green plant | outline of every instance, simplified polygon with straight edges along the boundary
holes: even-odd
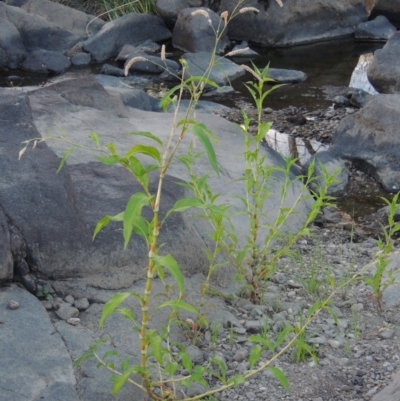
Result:
[[[385,198],[381,198],[388,206],[388,224],[386,227],[382,226],[383,234],[383,239],[381,236],[377,242],[378,250],[375,260],[375,271],[372,276],[365,279],[365,282],[372,287],[374,297],[380,310],[382,309],[382,301],[383,293],[385,290],[396,282],[396,275],[399,273],[400,269],[387,269],[390,262],[389,256],[394,248],[393,236],[400,231],[400,223],[396,222],[395,218],[396,212],[399,209],[398,200],[400,192],[395,195],[391,201]]]
[[[155,0],[134,0],[136,1],[128,0],[99,0],[105,10],[105,12],[110,20],[116,19],[124,15],[132,12],[139,13],[156,14],[156,4]]]
[[[359,328],[357,312],[353,309],[352,310],[352,326],[354,338],[358,341],[360,338],[360,328]]]
[[[53,296],[51,293],[51,287],[47,284],[46,284],[41,291],[37,291],[36,293],[36,297],[45,299],[49,301],[53,300]]]
[[[216,86],[208,77],[217,60],[214,55],[204,76],[189,76],[186,63],[182,60],[183,76],[181,83],[167,92],[161,103],[165,109],[172,103],[175,107],[174,118],[168,139],[164,141],[148,132],[134,132],[130,135],[139,141],[143,137],[153,145],[135,144],[125,154],[119,154],[114,144],[103,144],[98,136],[92,132],[93,149],[100,154],[97,160],[107,165],[120,164],[140,184],[141,191],[133,194],[128,201],[125,210],[114,216],[104,216],[95,227],[93,238],[112,221],[122,223],[125,249],[133,235],[145,242],[148,250],[145,284],[141,293],[131,292],[117,293],[105,304],[100,321],[101,328],[112,314],[118,314],[129,320],[140,341],[140,362],[135,364],[124,358],[117,368],[114,358],[120,356],[113,350],[101,355],[99,349],[100,342],[90,347],[90,351],[76,361],[75,366],[89,358],[97,359],[99,367],[105,367],[113,373],[113,393],[117,394],[125,383],[129,383],[144,391],[152,400],[169,401],[180,399],[186,401],[204,398],[240,384],[264,369],[269,369],[287,389],[288,383],[282,372],[272,364],[292,347],[306,353],[312,351],[304,341],[305,329],[319,312],[329,305],[330,298],[313,306],[299,327],[285,327],[275,339],[268,339],[266,334],[249,337],[249,341],[255,343],[248,358],[250,369],[249,373],[230,375],[223,361],[213,357],[207,364],[194,366],[183,345],[172,341],[170,333],[173,325],[197,331],[208,324],[202,310],[206,305],[206,296],[212,274],[229,261],[235,264],[251,289],[250,298],[257,303],[262,299],[261,291],[276,261],[290,252],[290,248],[301,236],[309,234],[308,226],[323,205],[329,200],[324,188],[315,196],[307,222],[298,234],[285,234],[283,228],[306,192],[306,184],[313,180],[311,167],[301,194],[290,207],[283,205],[290,185],[299,179],[289,173],[294,162],[288,159],[284,166],[277,168],[267,167],[266,158],[260,151],[260,141],[272,124],[261,122],[261,111],[264,99],[272,89],[264,91],[264,84],[271,81],[267,76],[268,68],[251,70],[258,82],[246,84],[257,103],[259,132],[252,138],[249,134],[249,119],[244,112],[244,133],[246,167],[243,182],[247,194],[241,200],[250,223],[249,241],[244,247],[236,237],[229,213],[229,206],[218,203],[218,194],[213,193],[207,182],[209,175],[198,177],[195,172],[195,162],[200,156],[190,144],[187,154],[177,157],[177,151],[191,133],[202,144],[212,172],[217,175],[219,171],[212,141],[216,141],[215,135],[204,125],[195,121],[195,107],[205,86]],[[189,209],[197,209],[211,224],[212,247],[206,251],[209,264],[205,281],[200,289],[201,299],[196,306],[186,301],[184,277],[176,260],[161,247],[158,241],[159,234],[169,216]],[[178,159],[189,171],[190,179],[185,186],[194,191],[194,196],[179,200],[164,216],[160,214],[164,178],[174,158]],[[274,222],[266,225],[262,220],[268,211],[263,210],[263,203],[269,195],[268,180],[275,179],[277,174],[285,178],[281,191],[282,203]],[[155,278],[164,284],[166,300],[157,301],[153,308],[149,303],[154,297],[152,289]],[[178,387],[184,389],[197,382],[206,388],[203,394],[191,397],[178,393]],[[159,310],[168,310],[164,325],[159,331],[152,327],[153,313]],[[184,117],[179,117],[178,111],[184,90],[190,94],[190,101]],[[135,316],[131,309],[121,306],[129,298],[133,298],[141,307],[141,316]],[[153,193],[149,187],[150,175],[158,173],[158,187]],[[262,361],[262,349],[268,349],[275,353],[271,359]],[[72,144],[60,162],[60,169],[74,148],[83,146]],[[20,158],[30,143],[35,147],[44,138],[38,138],[27,142],[20,154]],[[209,390],[206,378],[211,374],[217,381],[217,385]],[[227,25],[228,15],[224,14],[225,26],[216,31],[217,41]],[[141,212],[146,208],[151,211],[151,219],[146,219]],[[166,281],[168,273],[175,283],[174,288]],[[190,321],[181,319],[182,312],[191,316]],[[272,251],[272,245],[279,242],[282,246]],[[261,246],[258,241],[266,232],[266,237]],[[183,376],[179,374],[183,369],[188,373]],[[220,258],[223,251],[228,260]],[[70,143],[63,135],[60,140]],[[177,347],[178,352],[173,352],[172,347]],[[294,335],[288,340],[289,333]]]

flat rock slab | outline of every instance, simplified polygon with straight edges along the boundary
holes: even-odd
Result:
[[[14,401],[18,400],[31,401],[37,400],[48,401],[78,401],[78,396],[75,389],[76,381],[73,371],[71,358],[61,337],[56,331],[50,320],[47,312],[38,299],[25,290],[13,284],[9,287],[0,288],[0,353],[1,357],[0,370],[0,397],[2,401]],[[19,302],[19,309],[11,310],[6,306],[10,300]]]
[[[372,401],[399,401],[400,399],[400,372],[398,372],[393,379],[392,383],[387,386],[386,388],[373,397]]]

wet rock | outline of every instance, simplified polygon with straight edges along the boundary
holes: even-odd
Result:
[[[144,90],[140,89],[132,89],[125,93],[121,94],[121,98],[125,105],[129,107],[146,111],[161,111],[159,104],[160,100],[153,97],[147,94]]]
[[[180,11],[186,8],[193,7],[201,7],[206,5],[207,1],[205,0],[157,0],[156,5],[158,14],[165,22],[169,27],[173,27],[175,24],[178,17]]]
[[[171,38],[171,34],[160,17],[152,15],[146,14],[129,13],[115,20],[109,22],[104,25],[101,30],[84,42],[83,47],[85,51],[89,52],[96,61],[101,62],[116,56],[121,48],[126,44],[136,46],[150,39],[154,41],[163,41]]]
[[[209,9],[204,7],[197,8],[187,8],[180,11],[172,35],[172,42],[173,46],[186,52],[191,52],[195,53],[202,52],[213,52],[216,45],[216,32],[224,26],[224,22],[216,13]],[[227,29],[220,36],[220,40],[218,41],[216,50],[217,54],[222,54],[230,42],[227,36]]]
[[[297,83],[305,81],[307,79],[307,75],[303,72],[302,71],[290,70],[282,69],[270,68],[268,71],[268,76],[276,81],[276,83]]]
[[[10,241],[10,235],[7,221],[6,217],[2,211],[0,206],[0,282],[11,280],[13,277],[13,267],[14,263],[11,244]]]
[[[39,73],[43,73],[62,74],[70,67],[71,63],[69,59],[60,53],[48,50],[35,50],[27,56],[22,65],[22,69],[28,71]]]
[[[383,15],[388,18],[390,22],[400,28],[400,0],[375,0],[373,8],[371,15],[372,18],[381,15]]]
[[[383,48],[384,49],[376,50],[372,61],[368,67],[367,72],[368,79],[376,90],[381,93],[391,94],[400,93],[400,32],[395,32],[390,38]]]
[[[355,31],[355,39],[365,41],[385,41],[389,39],[396,31],[396,27],[391,24],[386,17],[382,16],[378,16],[373,20],[365,22],[360,24]]]
[[[255,51],[251,49],[250,49],[247,41],[243,41],[239,44],[234,46],[233,48],[226,56],[237,58],[248,58],[257,57],[260,55]]]
[[[29,266],[25,260],[23,259],[16,264],[14,271],[15,275],[17,275],[21,277],[26,275],[29,274],[30,271]]]
[[[37,288],[36,279],[33,275],[29,274],[25,275],[26,276],[21,277],[21,281],[23,285],[29,292],[34,293],[36,292]]]
[[[109,75],[117,77],[124,77],[125,75],[124,69],[105,63],[104,65],[103,63],[101,70],[100,69],[100,74]]]
[[[77,52],[71,59],[71,61],[72,65],[77,66],[82,66],[90,64],[91,58],[89,54],[87,53],[81,52]]]

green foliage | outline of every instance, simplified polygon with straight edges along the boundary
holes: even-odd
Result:
[[[396,279],[396,275],[400,272],[400,268],[394,269],[389,269],[387,268],[390,262],[389,257],[394,247],[393,239],[394,235],[400,231],[400,223],[395,221],[395,216],[399,207],[398,203],[400,192],[395,195],[390,202],[388,199],[382,198],[384,202],[388,205],[388,226],[382,226],[383,232],[383,237],[379,238],[377,244],[379,249],[376,255],[375,264],[375,271],[372,276],[365,279],[366,284],[370,285],[372,288],[374,296],[380,310],[382,309],[382,302],[383,292],[389,287],[395,283]]]
[[[155,0],[99,0],[103,7],[106,13],[107,17],[111,20],[118,18],[124,15],[132,12],[139,13],[156,14],[156,4]]]

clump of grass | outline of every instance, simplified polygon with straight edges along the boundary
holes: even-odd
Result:
[[[120,17],[128,13],[134,12],[137,13],[156,14],[156,7],[155,0],[99,0],[103,7],[109,19],[112,20]]]

